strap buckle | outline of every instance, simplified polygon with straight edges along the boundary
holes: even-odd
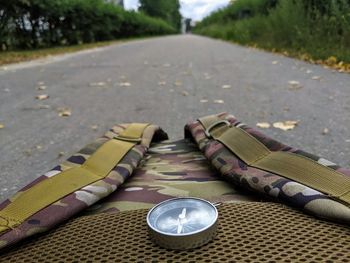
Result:
[[[219,121],[218,121],[212,124],[205,130],[205,134],[208,138],[212,138],[212,135],[210,133],[211,130],[217,126],[221,124],[226,124],[227,126],[231,126],[231,123],[227,120],[221,120]]]

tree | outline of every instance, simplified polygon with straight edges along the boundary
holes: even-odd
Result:
[[[152,17],[155,17],[160,18],[164,20],[174,27],[179,30],[181,26],[181,19],[182,17],[179,10],[180,10],[180,4],[179,0],[140,0],[140,6],[139,10]]]

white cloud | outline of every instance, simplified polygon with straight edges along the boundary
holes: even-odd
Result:
[[[213,11],[214,11],[225,6],[229,3],[229,0],[214,0],[216,1],[210,0],[181,0],[181,12],[184,17],[188,17],[193,19],[195,21],[201,20],[202,19]]]
[[[227,5],[230,1],[231,0],[180,0],[181,6],[181,10],[180,10],[182,15],[187,18],[191,18],[195,21],[198,21],[202,19],[213,11],[214,11]],[[124,4],[126,9],[137,9],[138,5],[138,0],[124,0]]]

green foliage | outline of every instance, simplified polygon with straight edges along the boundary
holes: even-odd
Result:
[[[180,4],[179,0],[140,0],[140,6],[139,10],[152,17],[155,17],[160,18],[166,21],[175,28],[179,30],[181,26],[181,17],[182,19],[179,9],[180,11]]]
[[[218,11],[205,19],[197,25],[195,32],[201,34],[233,41],[244,44],[253,45],[257,45],[263,48],[284,51],[291,53],[300,54],[306,53],[315,59],[326,59],[331,56],[335,56],[340,60],[350,62],[350,6],[348,0],[280,0],[274,3],[266,0],[237,0],[224,9]],[[242,16],[242,12],[248,13],[241,10],[250,10],[249,16]]]
[[[0,0],[0,47],[8,49],[19,48],[34,48],[95,42],[135,36],[171,34],[177,32],[174,28],[163,20],[149,17],[145,15],[131,11],[125,11],[120,7],[102,0]]]

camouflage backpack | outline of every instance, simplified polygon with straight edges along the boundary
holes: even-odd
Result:
[[[117,124],[104,135],[31,183],[0,205],[0,262],[7,262],[114,262],[118,261],[157,262],[221,262],[225,261],[240,262],[293,262],[297,261],[316,262],[350,262],[350,170],[342,168],[327,160],[280,143],[238,121],[231,115],[223,113],[205,117],[185,125],[185,138],[178,141],[169,141],[166,133],[159,126],[147,124]],[[156,204],[175,197],[197,197],[213,202],[220,202],[218,234],[213,241],[197,249],[180,252],[160,248],[149,240],[145,218],[147,211]]]

